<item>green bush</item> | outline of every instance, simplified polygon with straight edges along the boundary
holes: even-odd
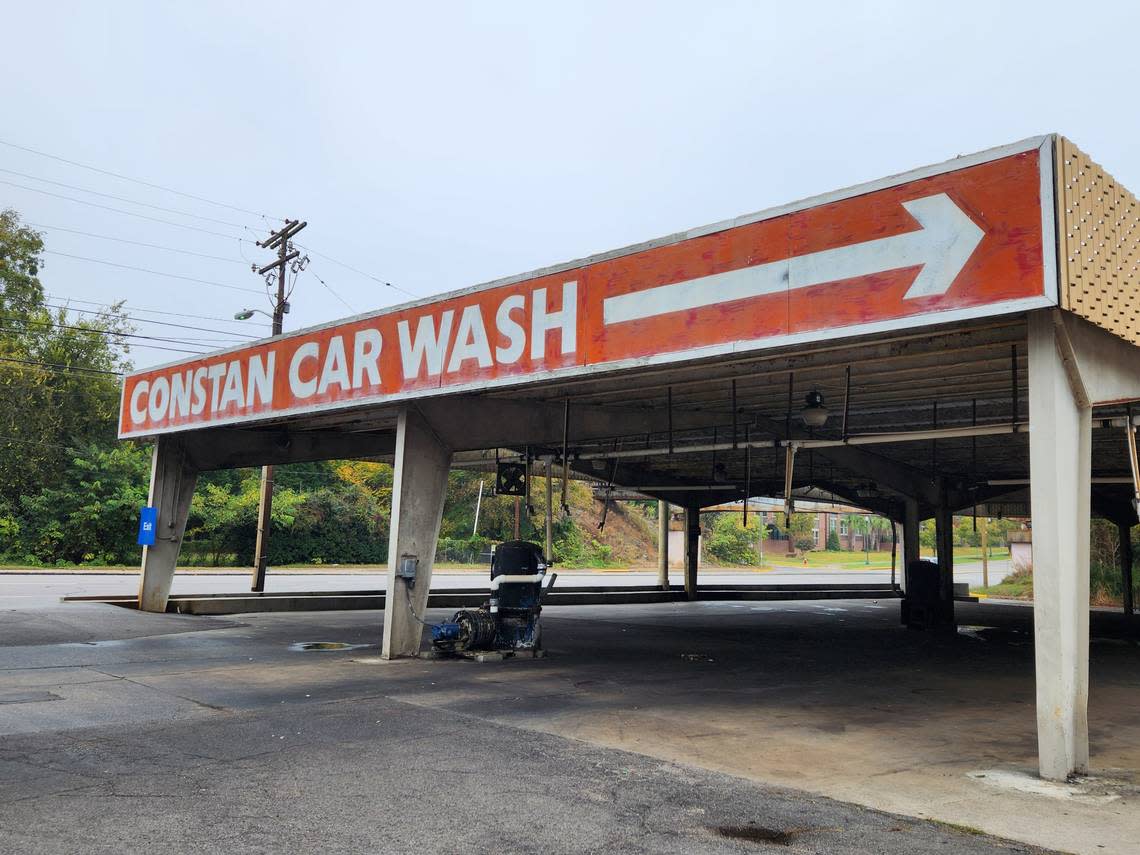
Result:
[[[145,451],[124,442],[105,449],[94,446],[73,451],[62,472],[59,485],[42,487],[38,492],[21,496],[18,510],[0,513],[0,525],[6,533],[0,551],[44,564],[70,563],[134,563],[140,554],[137,539],[139,508],[146,503],[149,461]]]
[[[729,564],[752,565],[758,562],[757,545],[757,528],[754,522],[747,529],[743,526],[741,515],[736,513],[720,513],[715,516],[706,543],[707,552],[719,560]]]

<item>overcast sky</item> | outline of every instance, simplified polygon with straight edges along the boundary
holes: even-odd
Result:
[[[316,256],[297,284],[286,329],[349,315],[351,311],[316,279],[318,275],[358,313],[403,301],[408,296],[375,280],[389,281],[416,297],[438,293],[636,242],[1042,133],[1062,131],[1134,190],[1140,190],[1140,112],[1135,108],[1140,4],[1019,2],[581,3],[159,3],[8,3],[0,62],[5,84],[1,140],[270,216],[307,219],[300,242],[375,279]],[[44,229],[49,250],[264,291],[246,262],[266,255],[236,238],[260,236],[270,223],[257,215],[199,202],[0,145],[0,202]],[[150,309],[227,318],[243,306],[270,308],[263,296],[49,254],[42,279],[51,295]],[[217,232],[218,236],[89,206],[14,187],[14,183]],[[244,326],[183,319],[183,323],[263,335],[266,321],[258,316]],[[44,179],[176,210],[173,214],[36,180]],[[139,349],[132,354],[138,366],[170,361],[179,354]],[[216,260],[112,241],[107,236],[221,257]],[[142,332],[170,336],[177,330],[140,324]]]

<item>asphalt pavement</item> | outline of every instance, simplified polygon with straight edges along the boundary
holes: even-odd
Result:
[[[596,611],[572,608],[567,619],[552,618],[552,636],[571,646],[545,660],[482,666],[409,660],[387,663],[377,660],[378,620],[373,612],[244,615],[229,619],[144,614],[97,603],[23,608],[0,611],[0,849],[12,853],[384,852],[509,853],[613,852],[984,853],[1043,851],[943,824],[921,821],[537,729],[535,722],[554,722],[566,702],[587,716],[598,684],[585,676],[569,683],[596,651],[612,666],[630,655],[598,644],[622,632]],[[707,622],[715,614],[737,614],[719,604],[681,604],[629,613]],[[337,640],[344,650],[300,652],[298,641]],[[542,678],[568,687],[551,696]],[[805,620],[827,620],[806,603]],[[528,674],[540,680],[527,691]]]

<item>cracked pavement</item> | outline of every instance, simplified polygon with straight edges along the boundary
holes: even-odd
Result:
[[[24,643],[29,621],[0,623],[0,852],[278,852],[282,851],[611,852],[982,853],[1044,851],[941,824],[885,813],[663,756],[652,746],[624,752],[570,721],[595,720],[634,733],[644,725],[643,692],[651,675],[633,676],[671,627],[657,623],[665,612],[607,612],[605,621],[585,607],[550,613],[547,618],[548,659],[497,663],[378,661],[379,615],[368,612],[266,614],[224,619],[140,614],[103,605],[71,604],[49,608],[31,643]],[[667,688],[708,693],[699,670],[743,643],[738,638],[718,638],[707,609],[672,612],[700,625],[683,643],[715,651],[702,662],[683,660],[668,650]],[[296,652],[289,647],[301,641],[335,641],[369,646],[349,651]],[[770,692],[812,692],[819,680],[771,679]],[[724,730],[715,721],[686,735],[690,745],[714,741]]]

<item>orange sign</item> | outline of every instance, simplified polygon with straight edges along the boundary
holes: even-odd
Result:
[[[841,335],[855,335],[1056,304],[1051,164],[1048,138],[969,158],[651,244],[564,266],[554,273],[516,279],[130,375],[124,380],[119,436],[133,437],[439,393],[531,382],[537,379],[771,347]]]

